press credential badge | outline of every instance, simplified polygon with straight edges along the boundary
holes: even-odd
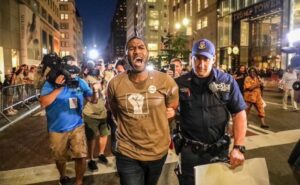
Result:
[[[69,98],[69,103],[70,109],[76,109],[78,106],[78,102],[77,98]]]

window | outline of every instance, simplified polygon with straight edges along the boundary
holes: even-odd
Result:
[[[151,30],[152,27],[152,31],[154,28],[154,30],[158,30],[159,24],[159,20],[149,20],[149,25]]]
[[[148,49],[151,50],[158,50],[158,44],[156,43],[149,43],[148,45]]]
[[[184,11],[185,9],[184,16],[187,17],[187,13],[188,9],[187,4],[186,2],[184,5]]]
[[[61,47],[68,47],[68,45],[69,45],[67,41],[61,41]]]
[[[68,55],[70,55],[70,52],[68,51],[61,51],[60,53],[61,57]]]
[[[197,22],[196,29],[199,30],[202,28],[202,20],[200,18]]]
[[[63,11],[68,11],[68,4],[61,4],[59,7],[60,10]]]
[[[65,38],[65,33],[61,33],[61,38],[65,39],[63,38]]]
[[[207,8],[208,6],[208,0],[204,0],[204,8]]]
[[[54,21],[53,24],[54,28],[57,30],[59,30],[59,24],[58,23]]]
[[[61,20],[68,20],[68,14],[61,14]]]
[[[203,28],[207,27],[208,23],[208,18],[207,17],[203,17],[202,22],[202,28]]]
[[[49,24],[53,25],[52,24],[53,19],[52,18],[49,14],[48,19]]]
[[[61,23],[60,28],[63,29],[69,29],[69,24],[67,23]]]
[[[190,0],[190,4],[189,2],[190,6],[189,4],[190,8],[190,15],[192,18],[193,12],[192,8],[193,10],[192,5],[192,0]]]
[[[150,18],[157,19],[159,18],[159,12],[156,10],[150,10],[149,12]]]
[[[200,12],[201,8],[201,0],[198,0],[197,7],[197,11]]]
[[[157,2],[155,1],[157,0],[148,0],[148,2],[153,3]]]
[[[45,9],[43,7],[42,9],[42,17],[47,20],[47,13]]]

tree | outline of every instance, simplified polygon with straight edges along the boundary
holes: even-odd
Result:
[[[161,58],[163,60],[167,60],[169,63],[172,58],[180,58],[186,61],[188,61],[190,50],[185,48],[187,47],[189,41],[188,40],[188,36],[187,36],[183,33],[179,33],[178,35],[174,36],[172,36],[169,32],[166,37],[162,37],[161,40],[164,45],[164,48],[161,50],[163,51],[161,55],[158,57]]]

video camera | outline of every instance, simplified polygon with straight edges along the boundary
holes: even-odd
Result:
[[[59,87],[67,85],[68,87],[72,88],[76,88],[79,86],[79,82],[80,81],[76,80],[75,76],[80,73],[80,68],[74,65],[71,65],[71,62],[76,60],[73,56],[69,55],[65,56],[61,58],[55,53],[52,53],[45,55],[43,59],[41,64],[43,65],[42,72],[43,76],[46,76],[47,81]],[[65,83],[61,85],[62,84],[56,84],[55,82],[56,78],[60,75],[63,75],[65,79]]]
[[[101,74],[100,73],[99,69],[96,68],[96,65],[94,61],[92,60],[88,60],[85,65],[84,68],[87,69],[88,73],[87,74],[92,76],[97,77]]]

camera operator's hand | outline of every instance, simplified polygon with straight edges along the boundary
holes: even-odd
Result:
[[[60,75],[56,78],[55,83],[61,85],[65,83],[65,79],[63,75]]]

